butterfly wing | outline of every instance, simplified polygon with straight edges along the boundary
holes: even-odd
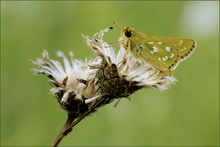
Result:
[[[178,49],[178,53],[180,57],[180,61],[182,61],[188,58],[194,51],[196,47],[196,41],[191,39],[179,39],[167,38],[163,38],[167,41],[170,42]]]
[[[136,40],[131,40],[131,48],[135,49],[137,49],[132,51],[136,53],[136,57],[139,59],[149,62],[152,66],[170,76],[172,75],[172,71],[176,68],[180,61],[184,60],[185,59],[190,55],[191,55],[195,47],[195,41],[188,39],[183,39],[165,38],[147,35],[143,37],[145,38],[140,38]]]

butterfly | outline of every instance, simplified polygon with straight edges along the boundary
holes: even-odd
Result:
[[[180,62],[188,58],[194,51],[196,47],[196,41],[191,39],[183,39],[171,38],[161,37],[149,35],[136,31],[133,27],[127,26],[126,27],[122,27],[121,32],[121,39],[120,43],[122,43],[124,47],[125,50],[132,56],[139,60],[144,61],[151,64],[154,68],[163,73],[166,75],[171,76],[173,75],[172,71],[177,67]],[[114,24],[120,25],[118,23],[114,22]]]

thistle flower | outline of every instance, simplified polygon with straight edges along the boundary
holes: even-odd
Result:
[[[94,59],[87,61],[83,61],[75,59],[72,52],[69,53],[69,59],[59,50],[56,55],[62,59],[63,65],[58,61],[50,59],[47,51],[43,51],[42,58],[32,62],[39,68],[34,69],[35,74],[46,74],[52,87],[50,91],[57,99],[60,105],[68,113],[68,118],[64,127],[53,144],[53,146],[57,146],[60,141],[66,134],[70,132],[73,126],[74,126],[85,117],[91,114],[101,107],[115,100],[115,99],[126,98],[135,92],[143,88],[152,88],[154,87],[161,91],[165,90],[173,83],[177,80],[173,77],[162,75],[148,63],[143,63],[129,55],[121,44],[119,51],[116,53],[113,47],[111,46],[102,39],[104,34],[110,29],[107,28],[97,33],[92,37],[82,35],[90,49],[94,52],[96,57]]]

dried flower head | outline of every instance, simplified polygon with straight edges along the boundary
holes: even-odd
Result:
[[[61,51],[57,52],[57,56],[63,60],[63,66],[59,61],[50,59],[48,53],[44,50],[42,59],[38,59],[33,62],[38,68],[34,70],[35,74],[46,74],[49,79],[49,83],[53,86],[50,91],[57,99],[62,108],[68,112],[68,118],[66,124],[53,145],[56,146],[60,141],[72,128],[75,125],[85,117],[94,112],[100,107],[109,103],[116,99],[126,98],[138,90],[145,88],[152,88],[154,87],[162,91],[167,89],[170,84],[174,83],[177,80],[173,77],[162,75],[148,63],[143,63],[128,55],[121,44],[119,51],[116,53],[113,47],[107,43],[102,39],[105,32],[107,32],[108,28],[96,33],[93,37],[85,36],[83,35],[89,48],[95,53],[96,57],[92,60],[83,62],[83,61],[75,59],[72,52],[69,53],[70,58],[68,59]]]

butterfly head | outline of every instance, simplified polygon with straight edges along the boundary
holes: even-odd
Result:
[[[131,38],[134,34],[134,28],[132,27],[123,27],[121,31],[121,33],[122,37]]]

